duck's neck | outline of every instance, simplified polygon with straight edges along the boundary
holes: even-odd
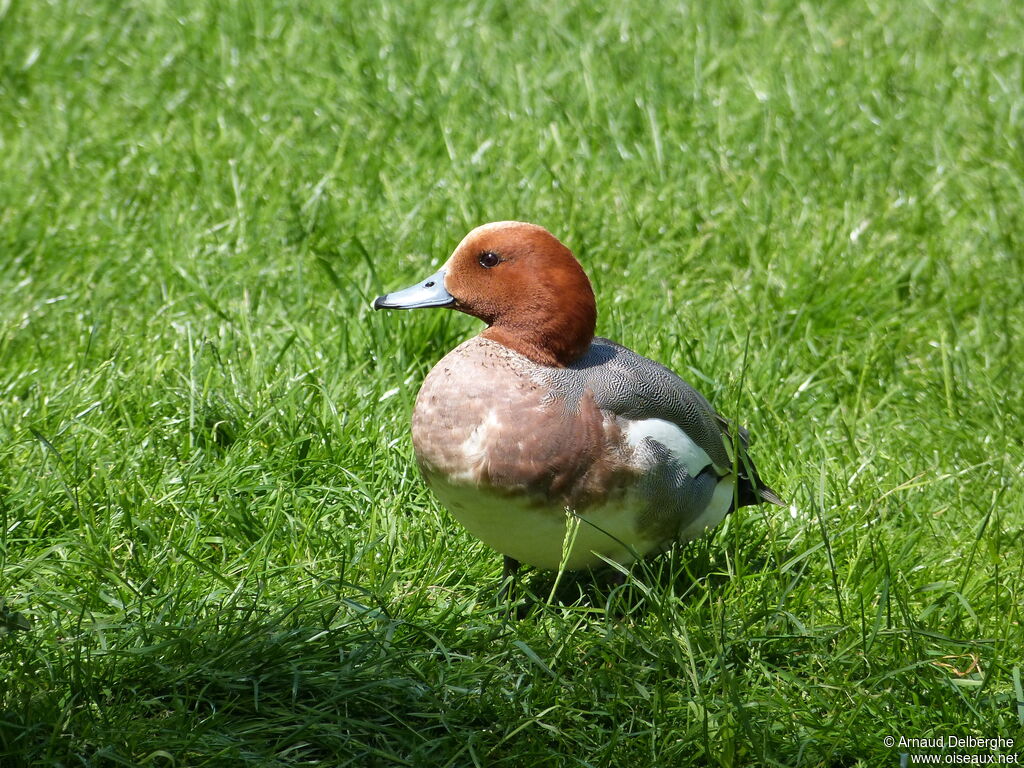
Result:
[[[581,301],[574,307],[562,306],[557,314],[544,315],[542,321],[536,323],[497,321],[482,332],[481,336],[497,342],[523,355],[532,361],[541,365],[555,367],[566,367],[587,352],[594,336],[596,321],[596,309],[591,295],[588,301]]]

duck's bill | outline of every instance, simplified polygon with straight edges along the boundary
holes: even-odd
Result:
[[[423,281],[405,289],[384,295],[376,298],[372,304],[374,310],[387,309],[408,309],[449,306],[456,302],[454,298],[446,289],[444,283],[445,271],[443,268]]]

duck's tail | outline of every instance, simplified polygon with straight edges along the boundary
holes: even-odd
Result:
[[[785,508],[786,502],[779,496],[775,490],[767,486],[762,486],[757,489],[757,494],[759,498],[759,503],[768,503]]]
[[[739,450],[736,495],[730,511],[736,508],[766,503],[782,507],[788,506],[778,493],[762,481],[748,453],[750,438],[749,431],[741,425],[734,425],[716,412],[715,416],[726,441],[731,441]],[[733,433],[733,428],[737,429],[738,442]]]
[[[747,476],[741,475],[739,479],[736,498],[733,508],[769,503],[781,507],[788,505],[775,490],[761,483],[760,478],[755,475],[753,479]]]
[[[762,481],[749,456],[744,451],[741,455],[742,464],[739,470],[736,497],[733,507],[741,507],[767,503],[782,507],[788,506],[777,492]]]

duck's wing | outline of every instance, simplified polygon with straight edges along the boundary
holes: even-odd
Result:
[[[597,406],[626,419],[638,421],[653,419],[666,421],[682,430],[689,439],[706,454],[715,473],[721,477],[737,472],[737,506],[743,506],[764,502],[783,505],[782,498],[762,482],[748,454],[749,433],[745,428],[732,424],[716,412],[703,396],[668,368],[610,340],[595,337],[589,352],[569,367],[579,375],[582,385],[592,393]]]

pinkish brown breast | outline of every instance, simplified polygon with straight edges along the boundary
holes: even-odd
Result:
[[[560,515],[566,505],[580,512],[621,492],[635,478],[616,416],[602,412],[588,393],[573,403],[548,388],[531,361],[494,341],[476,336],[459,346],[442,359],[427,376],[418,395],[412,419],[413,445],[419,465],[429,484],[467,486],[529,500]]]

